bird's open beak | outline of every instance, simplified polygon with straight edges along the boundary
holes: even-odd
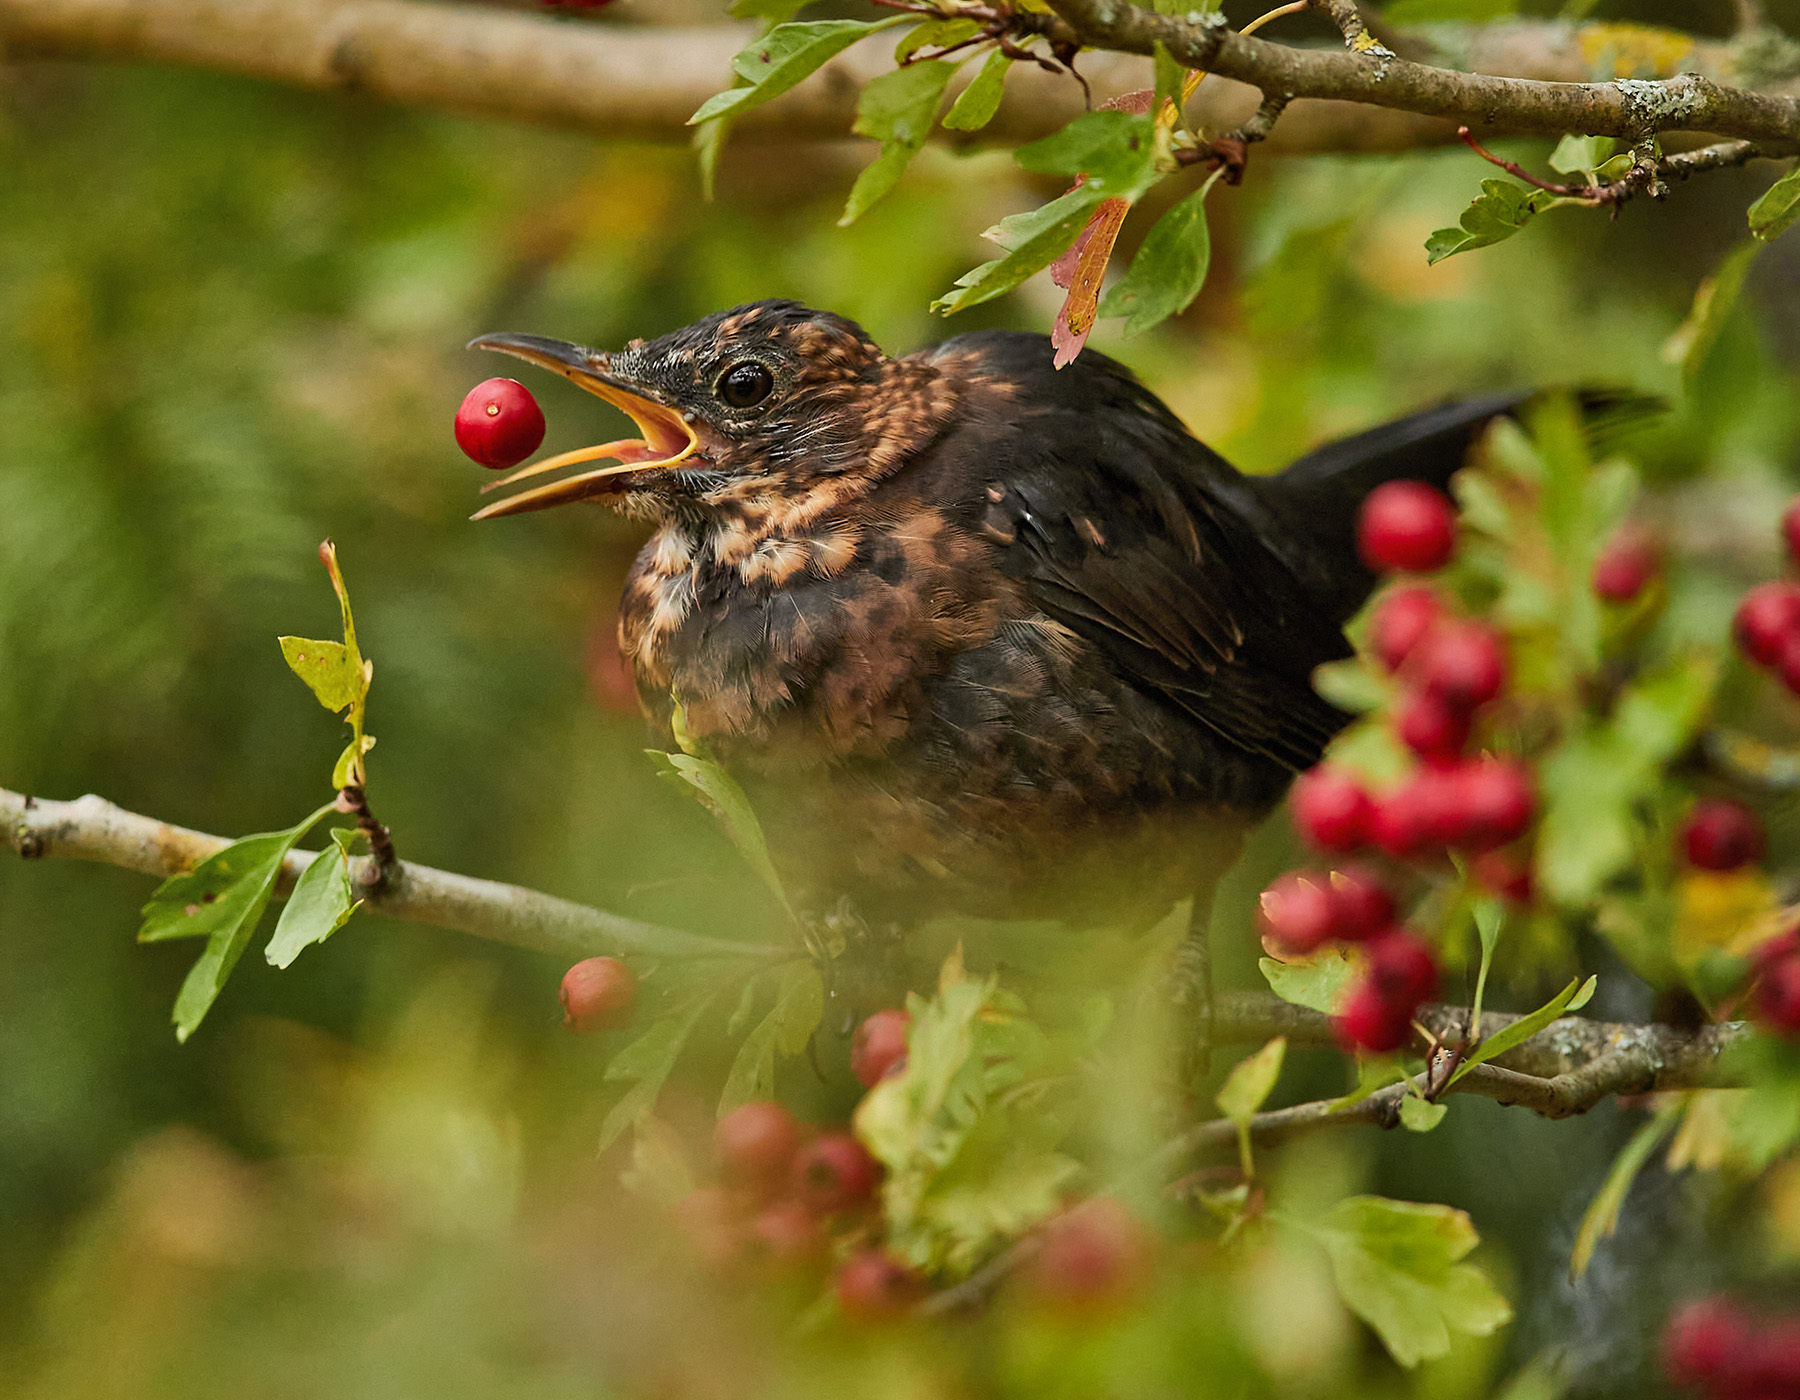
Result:
[[[635,391],[610,372],[608,355],[568,343],[529,335],[497,334],[476,337],[467,347],[500,351],[559,374],[625,412],[640,430],[642,437],[614,441],[562,454],[525,466],[482,487],[485,493],[543,473],[584,462],[613,458],[619,465],[579,473],[514,494],[483,508],[471,518],[479,520],[528,512],[605,494],[626,486],[619,478],[654,468],[672,466],[694,455],[701,447],[695,431],[678,412]]]

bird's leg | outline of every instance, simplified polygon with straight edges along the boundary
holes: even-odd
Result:
[[[1179,1082],[1190,1090],[1210,1071],[1213,994],[1212,965],[1210,942],[1211,891],[1207,890],[1205,898],[1196,897],[1191,911],[1188,928],[1174,955],[1173,1001],[1176,1017],[1176,1032],[1180,1049]]]

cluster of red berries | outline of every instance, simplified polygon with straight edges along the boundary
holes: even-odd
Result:
[[[1790,690],[1800,695],[1800,584],[1792,580],[1775,580],[1752,587],[1741,599],[1734,618],[1734,636],[1741,650],[1754,664],[1775,672]],[[1800,565],[1800,497],[1790,504],[1782,519],[1782,531],[1790,559]]]
[[[1724,1298],[1714,1297],[1688,1304],[1671,1316],[1664,1333],[1662,1351],[1665,1372],[1675,1385],[1700,1387],[1708,1400],[1800,1400],[1800,1314],[1776,1318],[1755,1315]]]
[[[473,460],[489,469],[502,470],[518,465],[539,448],[545,435],[546,423],[542,410],[527,387],[511,378],[491,378],[476,386],[464,399],[455,417],[454,432],[459,447]]]

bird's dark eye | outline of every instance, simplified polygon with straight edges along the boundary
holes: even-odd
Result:
[[[767,397],[774,387],[773,375],[765,366],[755,361],[744,361],[728,368],[719,381],[718,392],[726,404],[735,408],[749,408]]]

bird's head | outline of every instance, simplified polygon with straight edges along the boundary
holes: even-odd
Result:
[[[765,301],[718,313],[652,342],[634,341],[622,351],[607,352],[534,336],[510,334],[481,335],[470,346],[509,354],[559,374],[629,414],[642,436],[595,445],[528,465],[484,488],[491,490],[567,467],[610,459],[613,465],[583,470],[508,495],[477,513],[475,520],[514,514],[585,499],[608,497],[624,507],[649,513],[761,491],[796,492],[823,479],[882,467],[900,441],[915,441],[920,427],[943,416],[928,385],[935,372],[886,357],[861,328],[844,318],[784,301]]]

